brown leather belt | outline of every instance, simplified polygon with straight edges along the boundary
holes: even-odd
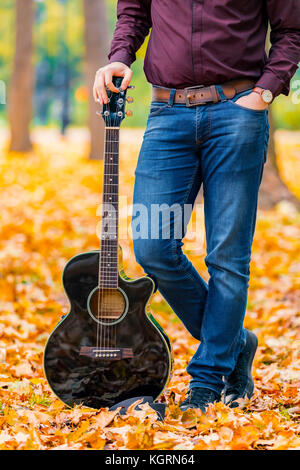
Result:
[[[198,85],[200,86],[189,87],[182,89],[177,89],[175,93],[174,100],[174,104],[184,104],[188,107],[200,105],[204,105],[208,103],[216,103],[222,100],[219,94],[216,85],[206,86]],[[222,89],[227,99],[232,99],[236,94],[250,89],[255,85],[255,81],[250,79],[237,79],[221,84]],[[152,87],[152,100],[156,101],[169,103],[171,89],[162,87]]]

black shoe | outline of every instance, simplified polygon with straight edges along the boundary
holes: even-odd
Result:
[[[187,398],[181,403],[180,408],[182,412],[190,408],[198,408],[204,413],[210,404],[216,401],[220,401],[221,397],[218,393],[210,389],[202,387],[196,387],[189,390]]]
[[[226,377],[225,381],[224,396],[223,402],[233,408],[240,407],[239,399],[243,404],[243,400],[249,399],[253,396],[254,388],[254,384],[251,371],[253,360],[257,349],[258,343],[257,336],[252,332],[246,329],[246,345],[240,354],[239,354],[235,369],[230,376]]]

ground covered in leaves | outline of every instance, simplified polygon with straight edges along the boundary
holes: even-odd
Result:
[[[172,379],[161,400],[168,403],[165,422],[157,422],[155,413],[146,405],[141,406],[141,411],[129,410],[125,417],[105,409],[98,411],[83,408],[67,409],[51,392],[44,377],[42,362],[44,346],[48,336],[62,315],[68,313],[68,302],[61,285],[61,274],[66,261],[75,254],[97,248],[99,244],[95,226],[100,222],[95,211],[100,202],[101,182],[101,163],[86,161],[87,144],[84,132],[74,131],[63,141],[52,131],[34,131],[35,149],[29,156],[5,153],[6,135],[1,136],[0,175],[0,421],[0,449],[292,449],[300,447],[299,430],[299,387],[300,383],[299,348],[299,309],[300,235],[299,216],[291,205],[283,203],[272,211],[259,213],[251,267],[252,273],[245,325],[259,336],[259,347],[254,366],[256,390],[254,399],[243,410],[231,410],[220,403],[210,407],[206,415],[194,410],[181,413],[178,404],[186,392],[189,378],[184,369],[198,344],[184,329],[157,293],[152,301],[152,311],[172,340],[175,362]],[[122,134],[121,193],[131,203],[135,166],[142,133],[138,131],[123,130]],[[125,268],[129,276],[137,278],[143,271],[133,262],[131,241],[124,236],[122,242]],[[187,246],[190,255],[202,275],[207,279],[203,249],[189,239]],[[123,226],[130,220],[125,207],[121,212]]]

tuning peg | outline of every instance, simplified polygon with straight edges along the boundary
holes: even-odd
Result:
[[[126,100],[127,100],[128,103],[133,103],[134,101],[133,97],[129,96],[128,96]]]
[[[133,113],[131,110],[127,110],[125,114],[126,114],[127,117],[130,117],[134,114]]]
[[[135,86],[134,85],[130,85],[126,88],[131,89],[135,89]]]

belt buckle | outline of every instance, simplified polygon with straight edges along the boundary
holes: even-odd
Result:
[[[184,89],[185,93],[185,103],[187,107],[191,107],[202,104],[206,104],[204,103],[190,103],[189,97],[188,95],[191,90],[199,89],[200,88],[204,88],[204,85],[197,85],[199,86],[189,87],[188,87]]]

